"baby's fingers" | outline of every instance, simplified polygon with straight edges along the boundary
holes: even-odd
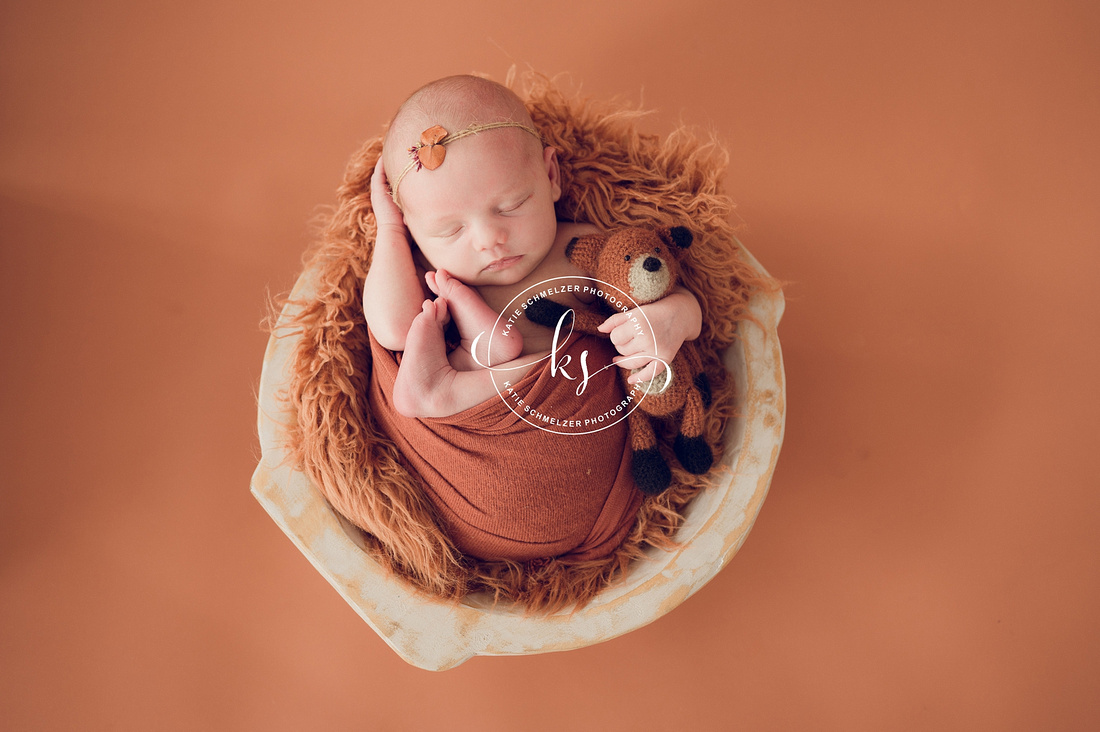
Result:
[[[654,360],[643,369],[627,378],[627,383],[631,385],[650,380],[664,372],[666,367],[664,363],[658,360]]]
[[[371,179],[371,187],[372,199],[383,194],[388,196],[389,192],[382,159],[380,157],[376,163]]]
[[[403,216],[392,197],[381,157],[376,164],[371,179],[371,203],[379,225],[396,225],[403,226]]]
[[[429,317],[435,320],[437,323],[444,324],[447,318],[448,309],[446,300],[440,297],[433,300],[427,298],[423,304],[423,312]]]
[[[630,322],[624,322],[610,330],[609,337],[611,342],[622,355],[630,355],[645,350],[650,341],[639,333],[635,327]]]
[[[609,333],[619,326],[627,322],[628,314],[626,313],[618,313],[609,317],[598,326],[598,331],[605,333]]]

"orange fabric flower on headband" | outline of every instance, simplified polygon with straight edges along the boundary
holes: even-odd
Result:
[[[415,157],[417,164],[417,171],[422,167],[435,171],[443,162],[446,154],[446,149],[442,142],[448,135],[447,130],[439,125],[434,125],[421,133],[419,144],[409,149],[410,153]]]

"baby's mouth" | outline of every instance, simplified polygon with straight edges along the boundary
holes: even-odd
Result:
[[[508,268],[517,263],[522,259],[522,256],[513,256],[496,260],[492,262],[483,269],[486,271],[497,271]]]

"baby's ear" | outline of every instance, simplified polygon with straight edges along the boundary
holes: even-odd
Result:
[[[658,230],[659,235],[668,245],[673,246],[681,250],[690,247],[693,242],[694,238],[690,230],[682,226],[675,226],[667,229],[663,228]]]
[[[580,237],[574,237],[566,246],[565,253],[570,262],[579,269],[585,272],[592,273],[596,271],[599,254],[607,240],[605,236],[593,234]]]

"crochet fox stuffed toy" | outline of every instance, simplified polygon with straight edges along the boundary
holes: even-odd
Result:
[[[713,464],[713,454],[703,435],[705,412],[711,401],[710,385],[694,343],[684,342],[668,368],[651,380],[634,385],[625,384],[627,373],[622,371],[626,392],[635,394],[639,401],[628,417],[632,454],[632,472],[635,483],[643,492],[653,495],[664,491],[671,483],[671,470],[661,454],[651,417],[666,418],[679,415],[679,428],[672,449],[682,467],[693,474],[705,474]],[[604,296],[620,299],[619,290],[639,305],[655,301],[672,291],[679,283],[681,272],[679,257],[694,242],[691,232],[683,227],[662,228],[626,227],[608,233],[575,238],[567,245],[566,255],[573,264],[593,278],[618,289]],[[612,312],[603,301],[596,301],[593,308],[574,312],[573,330],[598,334],[598,327]],[[526,312],[528,318],[541,325],[553,327],[567,310],[565,306],[548,299],[533,302]]]

